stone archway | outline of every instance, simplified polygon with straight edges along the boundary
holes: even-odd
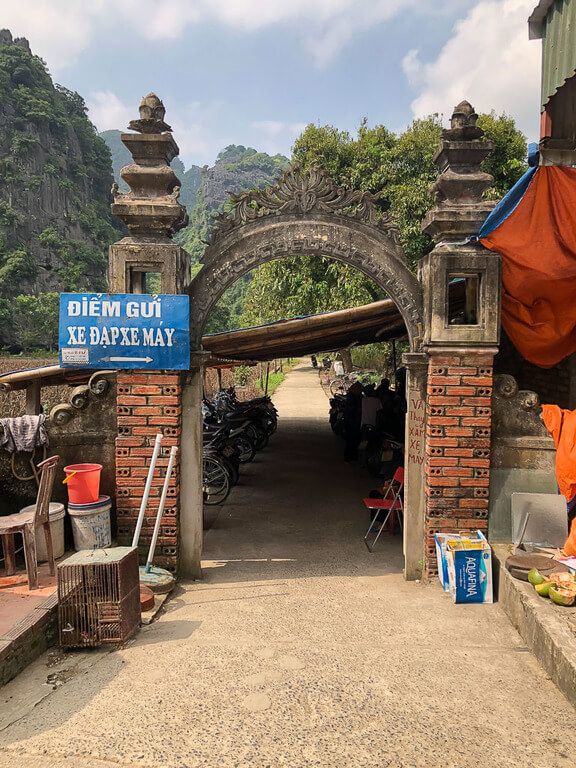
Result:
[[[423,500],[424,496],[422,467],[424,458],[423,413],[426,379],[421,350],[424,331],[423,296],[420,282],[407,266],[396,228],[389,218],[378,211],[372,194],[338,187],[321,169],[304,170],[298,165],[291,165],[283,174],[276,184],[263,190],[252,191],[232,198],[232,209],[217,218],[212,239],[202,258],[202,268],[188,287],[191,303],[191,343],[194,350],[200,350],[202,331],[210,311],[228,287],[245,274],[270,260],[299,255],[328,257],[357,268],[373,280],[396,303],[407,328],[411,351],[406,360],[408,370],[407,395],[408,400],[404,551],[406,578],[415,578],[421,574],[424,536]],[[184,393],[183,432],[193,437],[183,443],[182,499],[188,499],[183,505],[181,520],[181,559],[183,571],[194,575],[198,573],[201,542],[197,522],[202,516],[191,502],[199,483],[201,436],[198,431],[201,390],[200,374],[194,373]],[[409,439],[416,428],[420,434],[420,440]]]
[[[371,194],[339,187],[320,169],[305,171],[298,165],[291,165],[273,187],[242,194],[234,198],[231,212],[221,215],[217,220],[213,238],[202,259],[203,267],[191,283],[188,291],[191,298],[191,336],[199,346],[203,327],[212,308],[228,287],[245,274],[270,260],[291,256],[308,255],[333,258],[357,268],[369,277],[395,301],[404,319],[413,352],[420,348],[423,332],[423,303],[420,283],[407,266],[396,228],[388,218],[379,213]]]
[[[131,235],[110,247],[110,288],[116,292],[142,292],[146,273],[161,271],[162,293],[188,293],[191,298],[192,357],[190,371],[163,375],[129,371],[118,375],[116,468],[119,532],[129,538],[137,502],[131,495],[150,451],[150,436],[161,430],[167,442],[180,447],[180,457],[170,490],[171,506],[165,513],[161,538],[163,562],[189,576],[199,577],[202,542],[202,442],[201,413],[203,352],[200,348],[202,328],[212,306],[234,280],[266,261],[296,254],[313,254],[341,260],[368,274],[396,302],[407,327],[412,350],[403,357],[408,370],[407,391],[408,402],[404,546],[406,579],[437,571],[434,535],[443,531],[489,529],[493,359],[499,344],[500,314],[500,256],[484,249],[475,236],[493,205],[482,197],[494,179],[480,167],[492,147],[477,123],[477,115],[468,101],[457,105],[435,156],[439,174],[433,189],[435,203],[421,225],[434,242],[434,248],[421,259],[417,279],[406,266],[394,226],[378,210],[371,194],[339,187],[319,170],[306,171],[292,165],[272,187],[233,198],[231,211],[220,216],[197,277],[188,285],[188,254],[169,238],[186,224],[186,212],[178,202],[179,182],[167,164],[179,151],[164,120],[165,108],[153,93],[142,99],[140,118],[129,125],[140,135],[124,134],[122,139],[135,158],[123,171],[131,192],[122,195],[116,188],[113,212],[128,224]],[[464,310],[450,300],[452,284],[466,284]]]

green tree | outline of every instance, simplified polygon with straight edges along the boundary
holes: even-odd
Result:
[[[340,184],[372,192],[382,213],[390,215],[398,227],[408,264],[415,270],[418,262],[432,247],[432,240],[421,231],[421,222],[431,205],[430,188],[438,173],[433,159],[441,140],[442,124],[437,114],[416,120],[402,133],[396,136],[383,126],[369,127],[364,119],[355,137],[332,126],[308,125],[294,145],[293,157],[306,167],[320,166]],[[295,258],[270,263],[254,272],[245,299],[245,308],[240,320],[252,324],[284,317],[333,310],[369,302],[382,297],[369,279],[345,265],[323,259]],[[483,168],[494,176],[494,185],[486,195],[491,198],[501,197],[517,180],[525,170],[526,140],[508,115],[481,115],[479,123],[493,143],[493,149]]]
[[[430,250],[432,244],[429,238],[421,232],[421,222],[432,203],[429,190],[438,172],[433,160],[441,138],[442,124],[437,114],[415,121],[401,134],[395,135],[382,126],[369,128],[365,120],[360,125],[356,137],[330,126],[308,125],[295,143],[292,156],[306,167],[318,165],[328,172],[338,183],[377,194],[379,208],[389,213],[397,225],[409,265],[415,268],[418,260]],[[493,150],[482,167],[494,176],[494,184],[486,196],[496,199],[504,195],[518,179],[526,168],[526,138],[516,127],[513,119],[504,114],[497,116],[493,113],[479,116],[479,124],[493,143]]]
[[[244,310],[239,319],[242,326],[263,324],[281,318],[325,312],[367,303],[384,298],[379,288],[358,270],[335,260],[311,257],[296,257],[268,262],[253,272],[244,299]]]
[[[48,292],[37,296],[19,295],[15,297],[12,306],[12,321],[17,338],[25,349],[39,348],[52,350],[58,348],[58,330],[59,294],[55,292]]]
[[[485,131],[486,135],[493,143],[493,148],[489,156],[483,163],[483,169],[494,176],[494,183],[489,192],[489,197],[496,200],[505,195],[527,169],[527,149],[526,138],[516,127],[514,119],[504,114],[497,116],[494,111],[492,113],[480,115],[477,124]]]

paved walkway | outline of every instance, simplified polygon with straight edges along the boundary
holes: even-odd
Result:
[[[543,673],[497,606],[454,606],[434,582],[427,585],[403,582],[398,541],[389,540],[372,556],[361,542],[365,521],[358,499],[372,485],[361,469],[342,463],[342,447],[327,427],[327,401],[312,370],[299,365],[274,397],[282,420],[268,450],[247,471],[207,535],[205,581],[182,587],[160,620],[147,628],[123,651],[71,654],[50,670],[42,659],[0,692],[0,766],[28,768],[111,768],[119,765],[152,768],[354,768],[437,768],[489,767],[574,768],[573,709]],[[57,690],[43,685],[54,668]]]

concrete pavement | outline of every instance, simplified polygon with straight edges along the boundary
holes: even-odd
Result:
[[[375,768],[437,768],[491,767],[574,768],[573,709],[548,679],[498,606],[455,606],[436,584],[404,583],[399,538],[386,538],[372,556],[361,541],[367,521],[359,500],[373,484],[361,468],[342,462],[342,446],[327,427],[328,403],[314,371],[301,364],[290,374],[275,396],[281,423],[267,450],[246,471],[206,535],[204,581],[182,585],[159,621],[144,629],[123,651],[70,654],[55,665],[63,683],[53,691],[42,684],[50,671],[42,658],[0,692],[0,768],[108,768],[112,766],[254,768]]]

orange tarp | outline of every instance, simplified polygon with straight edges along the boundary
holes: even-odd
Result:
[[[576,496],[576,411],[565,410],[555,405],[542,405],[542,417],[546,427],[553,438],[556,446],[556,475],[560,493],[569,501]]]
[[[555,405],[542,405],[542,418],[556,445],[556,477],[561,494],[569,501],[576,496],[576,411],[562,409]],[[576,557],[576,517],[572,522],[570,532],[564,547],[565,554]]]
[[[508,218],[496,229],[482,239],[482,243],[491,250],[501,254],[503,261],[503,276],[502,322],[507,334],[525,359],[541,367],[552,367],[576,350],[576,169],[542,166],[538,170],[520,203]]]

